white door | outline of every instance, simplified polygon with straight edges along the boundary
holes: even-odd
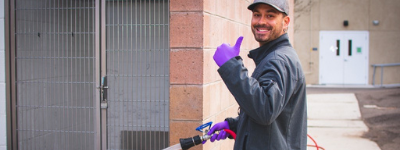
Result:
[[[364,85],[368,84],[368,54],[369,36],[368,31],[320,31],[320,55],[319,78],[320,84],[339,84]]]

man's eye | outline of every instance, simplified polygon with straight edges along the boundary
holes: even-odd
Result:
[[[259,14],[255,14],[252,16],[258,17],[262,15]]]

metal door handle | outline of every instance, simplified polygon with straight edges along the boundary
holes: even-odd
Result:
[[[340,41],[339,38],[336,42],[336,47],[337,47],[336,51],[336,55],[339,56],[340,56]]]
[[[348,56],[352,56],[352,41],[351,38],[348,42]]]
[[[108,89],[106,77],[104,77],[106,76],[102,77],[101,81],[101,85],[98,87],[96,88],[100,89],[100,94],[101,108],[106,108],[108,107],[107,104],[108,106],[107,101],[107,93],[106,89]]]

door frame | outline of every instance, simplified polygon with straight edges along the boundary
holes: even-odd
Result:
[[[102,37],[102,31],[100,27],[103,27],[100,25],[100,21],[106,19],[102,19],[103,15],[102,15],[104,11],[100,8],[102,5],[103,0],[100,3],[100,0],[95,0],[95,33],[97,33],[95,36],[95,59],[96,57],[95,64],[96,71],[95,75],[96,87],[100,87],[101,85],[100,81],[101,77],[101,73],[103,69],[101,68],[101,64],[105,59],[99,58],[102,57],[103,51],[101,51],[102,45],[99,44],[105,42],[100,41],[100,37]],[[98,88],[94,88],[95,98],[95,103],[96,109],[95,107],[96,112],[95,114],[97,125],[95,126],[95,130],[96,130],[98,134],[96,134],[95,139],[95,149],[104,149],[104,147],[102,147],[102,143],[101,136],[103,134],[101,129],[103,124],[101,124],[100,103],[101,99],[100,98],[100,90],[102,90]],[[101,16],[100,14],[101,11]]]
[[[97,25],[101,24],[100,25],[100,36],[95,38],[100,38],[95,40],[101,42],[95,46],[100,46],[99,51],[101,55],[96,58],[100,58],[101,60],[98,64],[100,68],[100,76],[98,76],[99,80],[95,80],[99,82],[101,77],[105,77],[106,75],[106,60],[107,62],[106,55],[106,0],[101,0],[100,7],[96,7],[96,8],[100,8],[99,12],[96,13],[96,15],[100,15]],[[101,139],[101,148],[102,150],[106,150],[107,148],[107,120],[107,109],[101,108],[98,112],[100,112],[99,114],[101,127],[100,131]],[[99,94],[98,100],[99,104],[100,107],[100,103],[101,99]],[[100,94],[100,92],[100,91],[96,93]],[[97,85],[101,86],[100,83]]]
[[[15,128],[16,128],[16,110],[14,109],[16,105],[16,93],[15,86],[11,86],[16,84],[15,83],[16,72],[15,65],[16,67],[15,60],[15,53],[15,34],[11,34],[15,32],[15,4],[14,0],[5,0],[4,6],[5,12],[5,61],[6,67],[5,65],[6,81],[6,96],[6,105],[7,127],[7,150],[17,149],[18,142],[17,141],[17,136]]]

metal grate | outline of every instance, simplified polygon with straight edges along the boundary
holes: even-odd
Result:
[[[110,0],[106,2],[106,54],[107,58],[108,94],[107,127],[108,149],[123,149],[146,150],[152,150],[166,148],[169,144],[169,41],[169,0]]]
[[[97,93],[98,78],[100,74],[97,47],[98,37],[105,34],[96,33],[96,28],[100,24],[96,12],[99,8],[99,1],[91,0],[15,0],[15,26],[16,100],[16,128],[18,149],[96,149],[100,147],[99,136],[100,121],[97,117],[100,113],[98,104]],[[169,24],[169,0],[115,0],[106,2],[105,18],[106,22],[106,49],[105,53],[106,57],[106,73],[108,77],[108,87],[107,132],[102,134],[107,135],[107,149],[133,149],[140,150],[161,149],[168,146],[169,142]]]
[[[17,121],[16,130],[18,139],[18,149],[38,149],[42,150],[51,149],[63,150],[80,149],[95,149],[95,122],[94,87],[95,89],[94,44],[95,35],[94,26],[94,15],[95,7],[94,0],[15,0],[16,25],[15,29],[16,45],[16,88],[17,92],[16,105]]]

